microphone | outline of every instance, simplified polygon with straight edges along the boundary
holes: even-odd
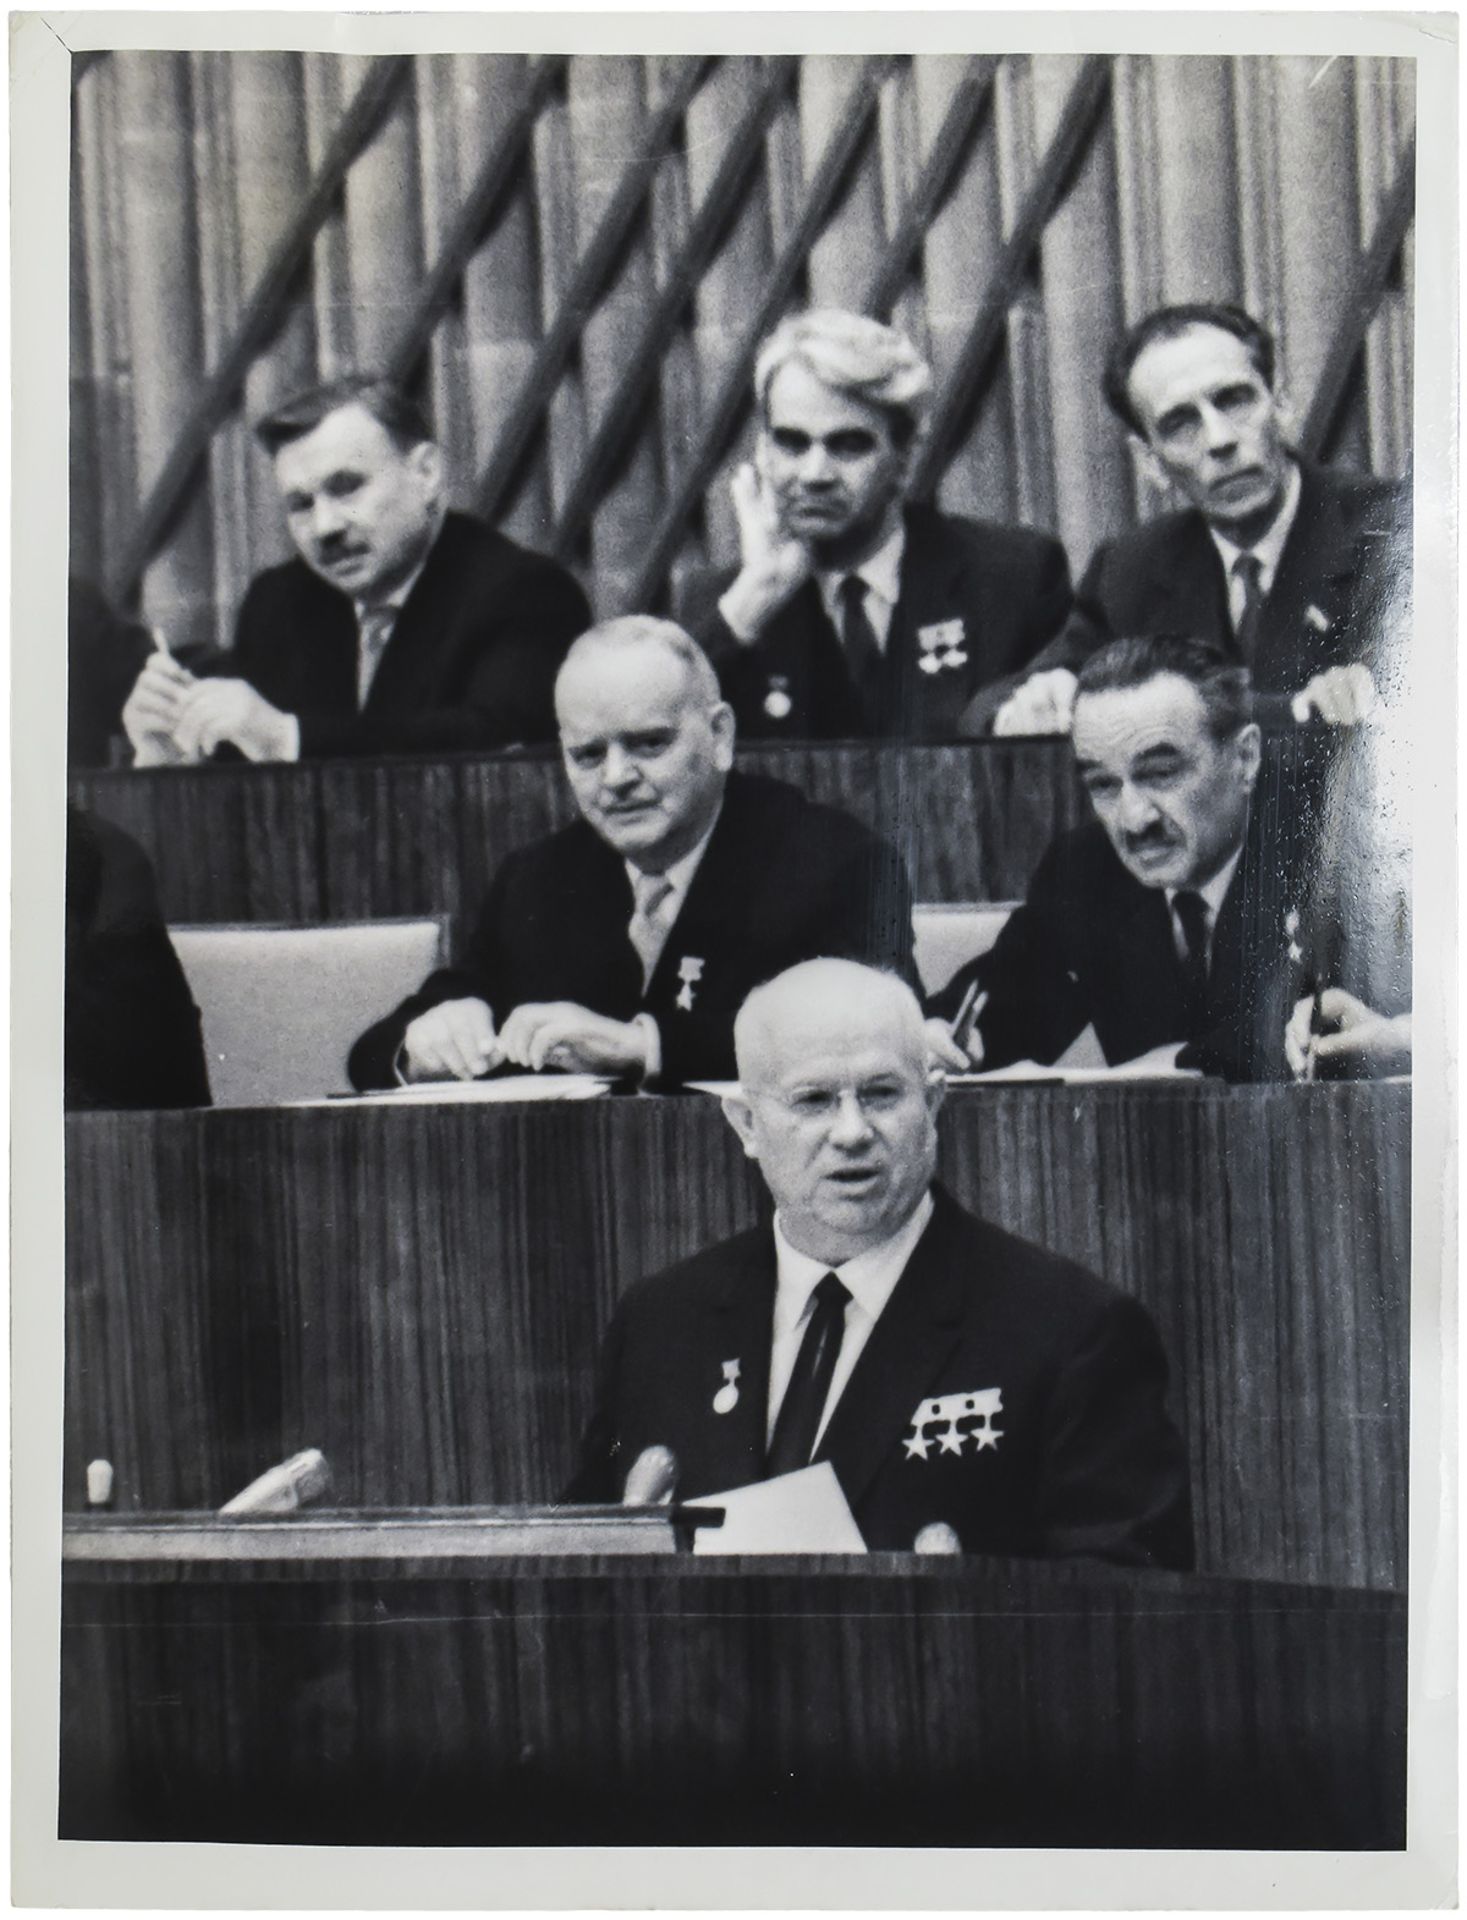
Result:
[[[921,1528],[913,1542],[913,1552],[922,1555],[958,1555],[962,1551],[960,1539],[955,1530],[946,1522],[934,1521]]]
[[[674,1454],[668,1447],[659,1444],[648,1447],[639,1454],[628,1473],[624,1487],[622,1504],[629,1507],[667,1504],[671,1502],[678,1473],[678,1464]]]
[[[317,1449],[307,1449],[266,1471],[218,1510],[220,1514],[230,1516],[291,1512],[326,1496],[332,1488],[331,1470],[323,1454]]]

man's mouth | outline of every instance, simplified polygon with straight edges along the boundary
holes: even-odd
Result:
[[[1127,840],[1128,856],[1140,864],[1148,866],[1155,865],[1175,851],[1175,842],[1169,835]]]
[[[1242,494],[1254,491],[1265,477],[1260,469],[1252,466],[1216,479],[1212,484],[1210,491],[1216,497],[1226,501],[1232,500]]]
[[[362,547],[353,547],[322,552],[319,557],[321,566],[328,571],[350,571],[360,562],[368,557],[369,550]]]
[[[853,1166],[832,1169],[827,1178],[843,1190],[858,1196],[866,1193],[883,1178],[882,1168],[870,1166]]]

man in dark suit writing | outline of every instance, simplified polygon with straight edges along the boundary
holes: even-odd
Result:
[[[252,761],[487,748],[547,740],[554,734],[551,696],[555,673],[572,638],[588,624],[589,610],[579,586],[559,565],[446,506],[442,454],[418,405],[385,381],[354,374],[300,395],[259,424],[255,434],[270,455],[298,557],[255,578],[240,609],[233,650],[191,672],[161,647],[146,663],[122,712],[137,766],[189,764],[228,744]]]
[[[1241,1081],[1288,1076],[1283,1046],[1286,1024],[1325,937],[1308,848],[1318,824],[1317,783],[1309,776],[1267,808],[1253,805],[1261,764],[1261,731],[1249,718],[1248,671],[1202,641],[1164,636],[1111,642],[1082,666],[1074,705],[1072,749],[1097,818],[1055,839],[991,951],[965,969],[936,997],[932,1012],[952,1018],[974,985],[984,994],[970,1044],[971,1061],[991,1069],[1023,1060],[1052,1063],[1090,1026],[1111,1065],[1145,1055]],[[934,1049],[950,1066],[957,1062],[934,1026]]]
[[[695,614],[691,626],[716,662],[742,736],[939,738],[975,731],[966,718],[977,689],[1018,670],[1057,632],[1070,606],[1068,570],[1061,546],[1046,534],[950,516],[902,500],[930,397],[931,372],[904,335],[872,319],[837,309],[793,315],[763,344],[755,370],[759,425],[755,462],[737,473],[732,487],[742,555],[738,571],[715,584],[716,603]]]
[[[827,950],[878,961],[913,975],[911,905],[906,873],[891,848],[842,812],[809,802],[791,785],[733,771],[734,721],[702,649],[673,623],[633,615],[595,627],[573,645],[557,681],[555,694],[564,764],[582,819],[560,833],[508,856],[495,877],[460,969],[443,971],[356,1043],[348,1068],[357,1087],[387,1087],[395,1079],[472,1078],[505,1064],[611,1074],[654,1087],[733,1075],[733,1015],[753,984],[796,961]]]
[[[1411,551],[1403,490],[1393,483],[1314,466],[1291,450],[1272,336],[1244,311],[1224,304],[1159,308],[1139,322],[1117,345],[1106,367],[1105,396],[1128,430],[1144,473],[1179,496],[1182,507],[1098,548],[1077,593],[1074,612],[1058,640],[1033,662],[1028,677],[997,708],[993,729],[1002,735],[1062,732],[1068,728],[1077,672],[1090,653],[1112,636],[1172,631],[1208,640],[1252,671],[1257,716],[1267,724],[1355,725],[1372,709],[1381,672],[1391,668],[1381,649],[1403,619]]]
[[[754,991],[737,1018],[738,1089],[724,1109],[777,1204],[772,1228],[755,1228],[631,1289],[607,1336],[601,1389],[570,1498],[615,1500],[643,1449],[668,1447],[678,1463],[677,1494],[692,1499],[828,1460],[869,1548],[909,1550],[923,1528],[945,1528],[968,1553],[1088,1555],[1134,1564],[1191,1565],[1192,1548],[1186,1455],[1165,1408],[1167,1365],[1145,1310],[1081,1269],[967,1214],[934,1183],[943,1074],[929,1065],[920,1007],[902,981],[842,960],[813,960]]]

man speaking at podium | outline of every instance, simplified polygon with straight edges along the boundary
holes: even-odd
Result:
[[[971,1216],[934,1183],[943,1075],[929,1064],[920,1006],[902,981],[851,961],[823,959],[797,965],[748,996],[734,1027],[740,1084],[724,1110],[775,1199],[775,1219],[636,1285],[617,1308],[606,1344],[599,1395],[568,1500],[615,1500],[644,1450],[666,1447],[677,1461],[677,1496],[691,1500],[829,1460],[868,1548],[908,1550],[924,1527],[948,1528],[966,1553],[1092,1556],[1133,1565],[1191,1566],[1192,1545],[1186,1453],[1165,1409],[1167,1366],[1153,1324],[1139,1304],[1070,1263]]]

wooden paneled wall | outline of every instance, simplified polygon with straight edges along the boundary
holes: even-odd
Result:
[[[219,419],[141,580],[144,612],[182,640],[226,639],[247,578],[288,551],[270,477],[245,421],[306,380],[396,356],[473,183],[537,85],[524,143],[482,218],[416,370],[448,450],[455,497],[469,504],[527,395],[532,430],[502,489],[501,521],[520,538],[567,549],[603,614],[632,598],[655,529],[692,465],[694,509],[671,543],[672,580],[734,551],[724,452],[697,481],[700,439],[761,300],[787,268],[782,304],[865,303],[974,65],[959,56],[808,56],[777,72],[758,58],[573,57],[538,79],[525,55],[430,55],[398,63],[325,53],[116,52],[88,63],[75,84],[72,330],[73,565],[101,582],[126,585],[144,503],[365,84],[384,98]],[[1023,277],[1008,293],[1001,345],[954,429],[939,495],[948,507],[1055,529],[1080,567],[1097,541],[1152,509],[1098,390],[1100,362],[1117,328],[1162,299],[1241,299],[1275,328],[1302,412],[1349,306],[1351,282],[1410,138],[1414,114],[1410,62],[1328,57],[1319,57],[1115,58],[1105,63],[1098,113]],[[893,313],[931,353],[940,382],[952,371],[1047,148],[1089,70],[1079,56],[1007,56],[983,64],[987,92],[910,262],[894,275]],[[1381,302],[1326,451],[1345,462],[1399,474],[1410,456],[1410,240],[1400,279]],[[674,304],[643,401],[594,464],[586,521],[564,519],[609,408],[626,392],[653,306],[679,278],[702,211],[727,190],[728,209]],[[845,137],[853,148],[807,246],[795,244],[822,163]],[[619,198],[639,163],[648,189],[611,245]],[[559,326],[565,343],[537,398],[535,358]],[[752,139],[750,163],[729,186],[741,132]],[[604,269],[585,277],[596,242],[606,245]]]
[[[598,1343],[617,1297],[635,1280],[755,1222],[768,1201],[713,1099],[692,1096],[558,1105],[74,1115],[67,1121],[67,1505],[81,1505],[87,1460],[113,1461],[120,1509],[215,1507],[273,1461],[309,1444],[326,1451],[344,1505],[431,1505],[547,1499],[566,1482],[590,1402]],[[1357,1085],[1231,1089],[1208,1083],[1170,1087],[1014,1087],[953,1094],[943,1115],[940,1172],[961,1202],[1135,1293],[1154,1315],[1173,1369],[1173,1408],[1190,1442],[1200,1569],[1210,1572],[1344,1585],[1404,1586],[1406,1563],[1409,1322],[1409,1088]]]

